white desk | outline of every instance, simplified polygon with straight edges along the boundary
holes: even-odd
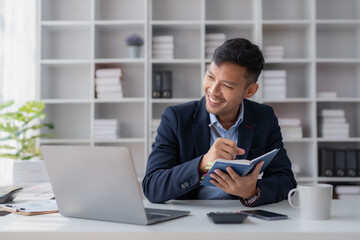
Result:
[[[206,213],[212,211],[237,211],[246,209],[237,201],[230,200],[218,201],[211,200],[203,201],[172,201],[166,204],[151,204],[146,202],[147,207],[178,209],[191,211],[191,215],[181,218],[149,226],[144,226],[61,217],[61,214],[53,214],[34,216],[24,216],[16,214],[11,214],[0,218],[0,240],[18,239],[22,240],[27,239],[47,240],[94,239],[104,240],[111,239],[169,239],[173,240],[208,239],[222,240],[227,239],[247,239],[251,240],[262,239],[296,239],[306,240],[315,239],[326,239],[343,240],[351,239],[360,240],[360,200],[355,199],[333,200],[332,205],[332,215],[330,220],[320,221],[305,221],[299,219],[299,211],[290,207],[286,200],[279,203],[258,207],[262,209],[273,211],[289,215],[290,220],[266,221],[249,217],[241,224],[214,224],[207,218]]]

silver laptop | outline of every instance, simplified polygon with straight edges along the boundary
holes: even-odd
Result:
[[[42,146],[41,148],[50,180],[59,209],[59,211],[63,216],[99,220],[146,225],[181,217],[189,214],[189,211],[183,211],[163,209],[154,209],[144,208],[143,202],[133,163],[130,152],[127,147],[96,147],[74,146]]]

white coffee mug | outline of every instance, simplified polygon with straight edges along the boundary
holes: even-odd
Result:
[[[330,218],[331,210],[331,202],[332,198],[333,186],[329,184],[307,184],[303,185],[298,185],[297,188],[290,190],[288,194],[288,200],[290,205],[295,208],[300,208],[301,219],[308,220],[325,220]],[[299,198],[299,205],[294,205],[292,201],[292,196],[294,192],[298,192]]]

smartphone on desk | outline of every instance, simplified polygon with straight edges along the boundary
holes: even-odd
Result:
[[[258,218],[270,221],[273,220],[289,219],[288,218],[288,216],[286,215],[273,212],[259,209],[255,209],[257,210],[245,210],[240,212],[249,216]]]

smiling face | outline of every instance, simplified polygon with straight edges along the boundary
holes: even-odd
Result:
[[[230,127],[236,122],[238,115],[239,108],[244,98],[248,98],[254,95],[259,87],[258,84],[254,83],[249,84],[251,76],[248,75],[245,67],[229,62],[224,62],[219,66],[212,62],[204,78],[203,84],[203,88],[206,99],[206,108],[208,112],[214,114],[222,125],[225,128]]]

